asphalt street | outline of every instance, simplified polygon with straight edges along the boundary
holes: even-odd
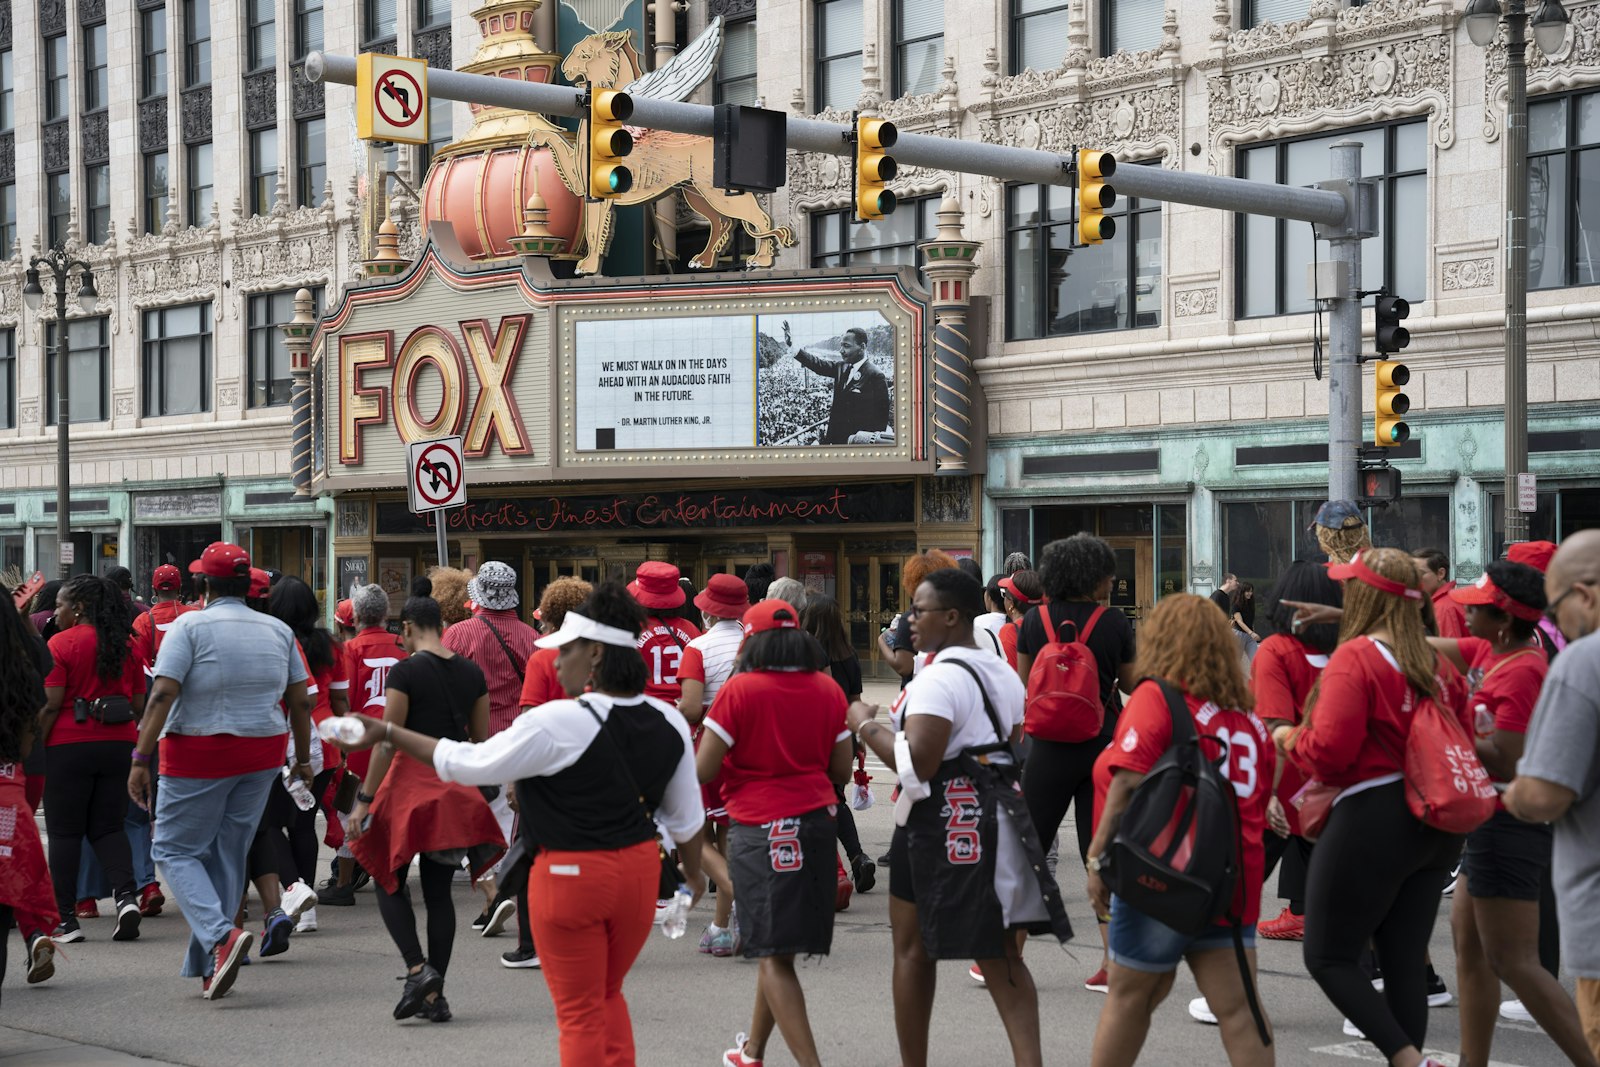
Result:
[[[227,998],[214,1004],[200,1000],[200,982],[177,977],[187,929],[173,904],[162,917],[146,920],[137,943],[112,943],[110,918],[84,922],[87,941],[64,948],[54,980],[32,988],[23,983],[20,942],[13,936],[0,1011],[0,1067],[129,1063],[132,1057],[197,1067],[275,1064],[519,1063],[533,1066],[558,1064],[555,1022],[541,973],[500,967],[499,953],[515,946],[514,927],[495,939],[480,938],[469,927],[482,898],[463,882],[456,887],[458,934],[446,988],[456,1019],[449,1024],[391,1020],[403,964],[381,924],[371,891],[359,893],[354,908],[319,908],[320,932],[296,936],[286,955],[251,963]],[[641,1065],[710,1065],[748,1023],[756,964],[697,953],[698,933],[709,915],[709,900],[693,915],[689,936],[676,942],[654,933],[626,983]],[[898,1064],[890,991],[891,950],[886,871],[879,868],[879,885],[837,916],[833,954],[799,968],[823,1061],[882,1067]],[[1094,926],[1075,861],[1062,864],[1064,888],[1078,939],[1064,951],[1044,939],[1031,942],[1026,957],[1038,984],[1047,1063],[1085,1065],[1103,997],[1081,987],[1101,959]],[[1299,943],[1261,943],[1262,997],[1277,1029],[1277,1063],[1336,1066],[1340,1060],[1382,1062],[1373,1047],[1342,1034],[1341,1020],[1303,970]],[[1004,1064],[1009,1050],[988,994],[966,976],[966,963],[942,963],[932,1042],[934,1064]],[[1186,1006],[1197,991],[1182,968],[1174,992],[1157,1013],[1141,1064],[1225,1064],[1217,1031],[1190,1020]],[[1555,1048],[1533,1025],[1500,1023],[1494,1057],[1496,1064],[1535,1067],[1564,1062]],[[869,855],[884,853],[893,829],[887,782],[878,781],[875,807],[856,816]],[[1429,1047],[1452,1065],[1459,1022],[1454,1005],[1430,1012]],[[1433,957],[1449,985],[1455,986],[1444,903],[1433,937]],[[793,1063],[776,1036],[766,1062]]]

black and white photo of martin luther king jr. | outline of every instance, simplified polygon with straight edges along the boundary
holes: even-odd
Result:
[[[892,442],[894,438],[890,425],[892,417],[888,383],[884,373],[866,358],[867,332],[859,327],[852,327],[845,331],[839,350],[841,359],[835,360],[815,355],[803,349],[797,349],[793,357],[809,371],[831,379],[833,386],[832,404],[827,426],[819,444],[868,444]]]

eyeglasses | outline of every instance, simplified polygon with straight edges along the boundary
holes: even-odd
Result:
[[[1581,586],[1593,584],[1586,582],[1573,582],[1567,589],[1548,605],[1544,612],[1544,617],[1553,623],[1557,623],[1557,616],[1560,606],[1565,599]]]

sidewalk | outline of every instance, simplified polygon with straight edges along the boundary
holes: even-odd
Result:
[[[146,1067],[182,1067],[165,1061],[144,1058],[98,1046],[83,1044],[0,1025],[0,1067],[111,1067],[126,1067],[131,1064]]]

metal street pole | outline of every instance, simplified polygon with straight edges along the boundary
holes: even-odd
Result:
[[[1368,222],[1359,216],[1362,144],[1354,141],[1341,141],[1330,148],[1332,183],[1343,183],[1350,193],[1348,221],[1339,229],[1326,231],[1337,276],[1335,292],[1330,302],[1328,435],[1329,439],[1329,500],[1355,500],[1358,496],[1358,453],[1362,431],[1361,326],[1362,227]]]
[[[1528,467],[1527,362],[1528,208],[1526,14],[1523,0],[1511,0],[1506,14],[1508,103],[1505,144],[1507,197],[1504,398],[1504,540],[1507,545],[1528,540],[1528,517],[1518,507],[1518,475]]]
[[[66,272],[55,275],[56,303],[55,329],[56,333],[57,462],[57,548],[60,579],[64,581],[70,577],[71,564],[66,561],[64,546],[70,543],[69,427],[70,417],[70,377],[68,363],[69,344],[66,314]]]

